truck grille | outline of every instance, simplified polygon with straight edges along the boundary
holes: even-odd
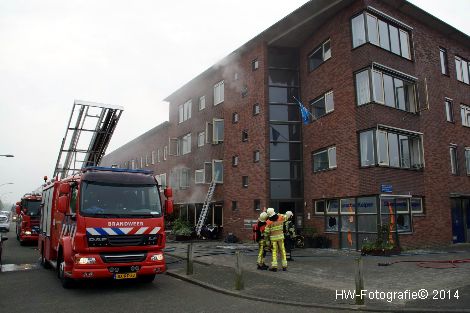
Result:
[[[128,252],[126,253],[104,253],[100,254],[101,257],[104,263],[123,263],[140,262],[144,261],[146,259],[147,253],[145,252]]]
[[[108,236],[108,240],[109,246],[137,246],[142,245],[144,235],[116,235],[114,236]]]

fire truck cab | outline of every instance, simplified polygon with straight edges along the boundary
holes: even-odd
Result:
[[[33,193],[31,194],[26,194],[22,197],[21,201],[16,203],[16,212],[17,216],[16,225],[16,232],[17,238],[21,245],[23,245],[27,242],[37,241],[38,239],[39,231],[40,213],[41,195]]]
[[[64,287],[68,288],[77,280],[102,278],[119,279],[138,279],[151,282],[157,274],[165,273],[165,261],[163,251],[165,246],[164,215],[159,186],[150,171],[97,167],[89,167],[76,174],[59,181],[51,181],[43,186],[43,200],[39,240],[39,247],[42,265],[46,267],[51,265],[57,269],[57,273]],[[173,205],[172,200],[165,200],[166,213],[171,213]],[[164,191],[167,198],[172,197],[170,188]]]

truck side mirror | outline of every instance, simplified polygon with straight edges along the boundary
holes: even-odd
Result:
[[[69,184],[67,183],[63,183],[65,184],[61,184],[59,189],[59,193],[62,195],[63,194],[69,194],[71,190],[71,188]]]
[[[65,195],[61,196],[60,196],[58,200],[58,211],[61,213],[65,214],[67,211],[68,197]]]
[[[173,213],[173,200],[165,200],[165,212],[168,216],[169,215]]]
[[[18,204],[15,208],[16,214],[19,215],[21,211],[21,209],[19,205]]]

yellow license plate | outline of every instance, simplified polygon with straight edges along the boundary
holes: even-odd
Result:
[[[122,273],[118,274],[115,274],[114,279],[132,279],[137,278],[137,273]]]

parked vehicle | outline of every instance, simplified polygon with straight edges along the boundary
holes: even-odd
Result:
[[[51,265],[57,269],[59,278],[65,288],[72,286],[75,280],[82,279],[110,278],[115,279],[139,279],[149,282],[158,274],[164,273],[166,268],[163,250],[165,246],[164,214],[160,196],[160,187],[150,171],[97,167],[89,167],[67,178],[49,182],[43,186],[43,201],[39,243],[42,265],[46,267]],[[173,200],[165,200],[166,213],[171,214],[173,207]],[[167,188],[164,193],[168,199],[172,196],[171,188]]]
[[[3,236],[0,232],[0,267],[1,269],[2,262],[2,258],[3,242],[7,240],[8,240],[8,238]]]
[[[0,211],[0,232],[9,232],[10,228],[11,218],[11,212],[7,211]]]
[[[39,229],[40,213],[41,195],[34,193],[28,193],[23,196],[20,202],[16,202],[16,212],[17,216],[16,225],[16,232],[17,238],[22,246],[25,242],[38,241]]]

